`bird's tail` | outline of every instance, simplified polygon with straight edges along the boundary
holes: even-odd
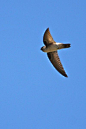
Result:
[[[70,46],[70,44],[63,44],[63,48],[69,48]]]
[[[60,43],[59,42],[58,49],[69,48],[70,46],[70,44],[66,44]]]

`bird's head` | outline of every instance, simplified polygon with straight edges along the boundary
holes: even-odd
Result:
[[[41,47],[40,51],[41,50],[44,52],[46,48],[46,46],[42,46],[44,47]]]

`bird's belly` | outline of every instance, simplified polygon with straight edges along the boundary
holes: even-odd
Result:
[[[58,49],[57,45],[52,45],[48,46],[45,50],[45,52],[51,52],[59,50]]]

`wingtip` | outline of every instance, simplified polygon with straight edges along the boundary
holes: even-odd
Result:
[[[66,75],[64,76],[68,78],[68,76]]]
[[[49,27],[46,29],[49,30]]]
[[[68,78],[68,75],[65,73],[66,74],[62,74],[63,76]]]

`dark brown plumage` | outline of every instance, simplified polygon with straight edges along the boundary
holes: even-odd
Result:
[[[64,48],[69,48],[70,46],[70,44],[66,44],[60,43],[56,44],[56,43],[53,39],[50,33],[49,28],[47,28],[45,32],[43,37],[43,41],[45,45],[45,46],[41,48],[42,51],[47,52],[47,55],[52,64],[56,69],[58,72],[59,70],[59,73],[66,77],[68,77],[61,63],[60,59],[56,50],[57,50]],[[56,48],[57,46],[57,49]],[[54,50],[56,51],[53,51]],[[53,52],[50,52],[51,51]]]
[[[43,39],[43,41],[46,46],[50,44],[55,42],[52,37],[50,33],[49,29],[48,27],[44,34]]]
[[[67,74],[66,74],[64,69],[62,65],[59,57],[57,51],[53,52],[51,52],[47,53],[49,59],[53,65],[56,69],[57,70],[63,75],[63,76],[68,77]]]

